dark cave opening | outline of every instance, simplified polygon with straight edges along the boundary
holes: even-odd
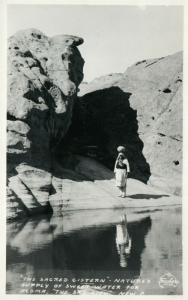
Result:
[[[130,177],[134,178],[146,183],[150,176],[150,168],[142,152],[144,145],[138,134],[138,129],[137,112],[130,107],[129,98],[132,95],[123,91],[118,87],[112,87],[106,89],[95,91],[78,98],[75,102],[72,119],[72,123],[66,136],[64,137],[56,151],[56,157],[60,160],[67,153],[78,154],[91,157],[102,163],[110,169],[113,170],[117,152],[116,148],[120,145],[125,145],[127,150],[126,152],[130,165],[131,170]]]

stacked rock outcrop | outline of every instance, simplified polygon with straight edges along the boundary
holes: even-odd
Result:
[[[7,168],[8,194],[8,204],[7,216],[11,218],[15,216],[24,215],[29,215],[36,212],[41,212],[50,209],[49,202],[49,196],[53,191],[52,181],[53,159],[53,153],[62,138],[67,132],[71,122],[74,101],[77,94],[78,86],[84,77],[82,73],[84,62],[77,47],[83,43],[83,39],[78,37],[66,35],[55,36],[50,38],[39,31],[34,29],[30,29],[18,32],[13,36],[9,38],[8,47],[8,87],[7,128],[8,132],[7,136],[8,158]]]

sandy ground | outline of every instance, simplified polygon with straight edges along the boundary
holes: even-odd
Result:
[[[56,166],[57,171],[57,177],[54,177],[54,184],[57,188],[57,192],[50,200],[55,212],[55,208],[61,206],[62,211],[99,209],[138,208],[144,209],[147,207],[163,207],[171,205],[181,205],[181,197],[169,194],[132,178],[128,178],[127,183],[127,194],[126,198],[118,197],[119,192],[115,184],[115,176],[113,172],[94,160],[92,159],[79,156],[75,156],[75,162],[71,168],[63,167],[59,165]],[[63,174],[61,180],[59,174]]]

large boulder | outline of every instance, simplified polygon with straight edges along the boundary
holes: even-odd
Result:
[[[118,145],[125,145],[127,149],[127,155],[129,159],[131,167],[131,177],[153,185],[175,194],[181,194],[182,154],[182,71],[183,67],[182,52],[165,57],[141,61],[128,68],[124,74],[111,74],[96,79],[89,83],[80,84],[79,98],[76,104],[74,118],[70,131],[69,138],[69,144],[72,142],[78,144],[78,148],[93,155],[94,151],[96,156],[104,162],[108,167],[113,168],[113,163],[116,156],[116,149]]]
[[[53,159],[53,154],[57,146],[68,130],[71,122],[74,101],[77,94],[78,87],[83,78],[83,73],[82,73],[84,62],[77,47],[83,43],[83,39],[78,37],[66,35],[55,36],[51,38],[39,31],[34,29],[20,31],[9,38],[8,45],[8,99],[7,128],[8,132],[7,145],[8,157],[7,170],[8,192],[8,207],[7,214],[8,218],[49,210],[49,197],[53,190],[52,181]]]

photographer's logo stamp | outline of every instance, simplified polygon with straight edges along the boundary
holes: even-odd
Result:
[[[169,272],[168,272],[164,274],[160,277],[159,282],[159,286],[160,288],[173,287],[175,288],[179,283],[179,282],[174,275],[173,275]]]

